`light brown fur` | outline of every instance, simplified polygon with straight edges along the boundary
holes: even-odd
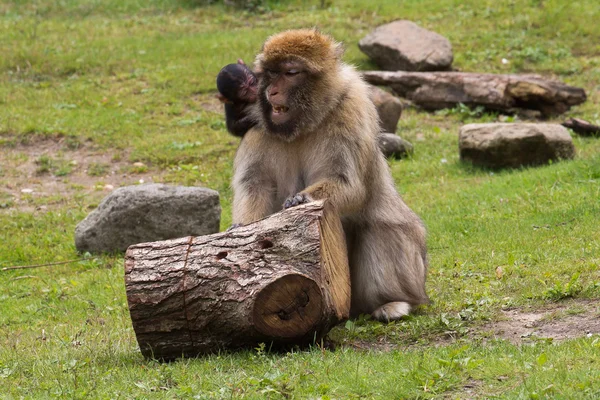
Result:
[[[292,56],[299,60],[303,61],[313,72],[320,72],[323,70],[335,67],[342,52],[342,48],[340,44],[332,40],[328,36],[321,34],[316,30],[304,29],[305,30],[288,31],[283,35],[276,35],[271,37],[264,45],[261,54],[257,56],[258,68],[267,61],[272,62],[278,62],[289,59]]]
[[[382,320],[397,319],[409,312],[411,307],[428,302],[424,287],[427,268],[425,229],[417,215],[408,208],[396,191],[387,164],[376,143],[379,127],[377,112],[368,95],[368,87],[354,69],[340,61],[340,46],[327,36],[312,30],[284,32],[269,39],[257,57],[256,66],[258,71],[289,59],[301,60],[309,71],[306,83],[298,90],[305,90],[311,103],[297,105],[303,111],[297,132],[283,138],[269,132],[266,113],[260,113],[269,103],[258,104],[255,111],[259,124],[245,135],[236,155],[234,176],[232,185],[234,190],[233,223],[248,224],[280,210],[285,200],[299,193],[308,199],[327,199],[334,205],[342,219],[347,238],[352,282],[352,314],[369,313]],[[262,77],[260,90],[269,91],[269,81]]]

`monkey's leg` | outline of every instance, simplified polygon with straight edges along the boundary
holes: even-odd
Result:
[[[389,302],[378,308],[372,312],[372,316],[376,319],[383,322],[387,322],[399,319],[409,314],[411,310],[411,305],[406,302]]]
[[[227,104],[224,105],[226,124],[227,130],[233,135],[239,137],[243,137],[257,122],[250,114],[251,103],[241,103]]]
[[[428,302],[425,287],[426,258],[424,252],[424,246],[420,242],[419,234],[421,227],[404,226],[400,224],[382,224],[368,223],[356,228],[356,238],[350,253],[350,263],[352,278],[352,310],[354,314],[365,312],[371,313],[374,318],[383,321],[395,320],[407,315],[414,306]]]

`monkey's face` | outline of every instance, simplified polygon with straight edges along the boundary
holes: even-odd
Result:
[[[247,68],[246,68],[243,82],[241,82],[238,93],[238,97],[239,101],[243,102],[252,103],[256,102],[257,98],[258,83],[256,78],[254,74]]]
[[[285,61],[274,64],[267,65],[259,72],[260,80],[259,98],[261,110],[266,126],[270,132],[289,140],[297,136],[306,116],[309,102],[306,94],[309,90],[310,83],[314,78],[302,62],[296,61]]]
[[[230,64],[222,68],[217,77],[217,87],[219,91],[229,102],[236,103],[252,103],[256,102],[257,96],[257,87],[258,83],[256,77],[246,65],[238,63],[239,64]]]

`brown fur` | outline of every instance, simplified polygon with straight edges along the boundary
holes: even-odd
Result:
[[[309,72],[304,82],[289,90],[303,91],[297,98],[308,99],[304,104],[296,104],[294,99],[289,99],[290,109],[300,108],[298,127],[294,132],[272,132],[267,121],[269,103],[265,101],[257,105],[258,125],[247,133],[236,154],[233,184],[234,195],[233,222],[247,224],[280,210],[285,201],[298,193],[307,199],[327,199],[334,205],[342,219],[347,238],[352,282],[352,314],[369,313],[382,320],[396,319],[406,314],[412,306],[429,302],[424,287],[427,267],[425,229],[417,215],[412,212],[396,192],[387,164],[376,143],[379,128],[377,112],[368,95],[368,88],[356,71],[339,60],[339,45],[327,36],[312,30],[284,32],[268,39],[256,60],[257,69],[291,59],[302,60]],[[258,91],[269,91],[274,78],[261,76]]]
[[[319,73],[334,67],[342,53],[341,45],[328,36],[322,34],[315,30],[304,29],[306,30],[287,31],[284,35],[275,35],[269,38],[263,46],[262,52],[257,59],[257,65],[259,68],[268,63],[278,63],[282,61],[287,60],[291,57],[304,62],[309,69],[314,73]]]

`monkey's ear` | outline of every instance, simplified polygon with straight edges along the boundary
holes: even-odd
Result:
[[[264,71],[262,64],[264,57],[263,57],[260,55],[258,55],[256,59],[253,67],[253,71],[256,76],[261,75]]]

